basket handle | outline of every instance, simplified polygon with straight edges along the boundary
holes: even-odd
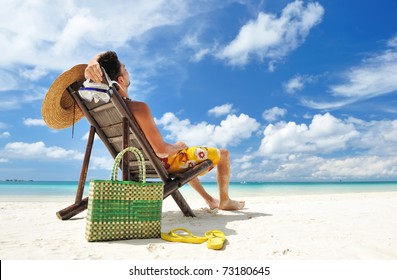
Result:
[[[118,176],[118,172],[119,166],[124,154],[127,152],[133,152],[138,161],[139,165],[139,177],[141,182],[146,183],[146,169],[144,157],[140,150],[134,147],[128,147],[119,152],[114,161],[114,164],[112,169],[111,180],[116,181]]]

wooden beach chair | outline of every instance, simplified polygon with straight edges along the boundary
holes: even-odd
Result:
[[[171,195],[185,216],[195,216],[192,210],[181,194],[178,189],[203,172],[212,166],[212,162],[207,160],[196,166],[180,174],[169,174],[158,157],[157,157],[138,124],[133,116],[128,109],[123,99],[118,92],[114,85],[111,85],[112,95],[109,103],[100,102],[96,103],[94,101],[88,102],[82,99],[78,91],[85,80],[77,80],[65,89],[73,98],[82,111],[87,120],[91,125],[78,185],[75,200],[73,204],[57,212],[58,219],[66,220],[85,210],[88,203],[88,197],[83,198],[83,193],[95,135],[99,137],[114,159],[120,151],[126,147],[131,146],[139,148],[144,154],[148,180],[160,180],[164,182],[164,191],[163,200]],[[122,168],[122,180],[139,180],[139,169],[135,157],[131,156],[127,153],[123,159]]]

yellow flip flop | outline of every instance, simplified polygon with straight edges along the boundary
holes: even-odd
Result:
[[[184,228],[176,228],[167,233],[169,234],[161,232],[161,238],[164,240],[172,242],[179,242],[186,243],[201,244],[207,241],[209,239],[206,237],[196,236],[191,233],[191,232]],[[182,234],[178,234],[178,232],[182,232]]]
[[[205,233],[205,237],[208,239],[207,244],[207,248],[211,249],[218,250],[222,249],[225,241],[226,240],[225,236],[223,232],[218,230],[210,230]]]

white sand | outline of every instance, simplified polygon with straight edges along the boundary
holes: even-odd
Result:
[[[199,259],[238,260],[262,259],[273,260],[285,259],[292,260],[308,259],[313,260],[390,260],[397,259],[397,192],[379,193],[338,194],[287,196],[281,196],[246,198],[246,208],[241,211],[210,211],[199,198],[187,199],[198,217],[194,218],[184,217],[170,197],[164,201],[162,227],[164,232],[176,227],[185,227],[197,235],[203,235],[206,230],[215,229],[221,230],[226,234],[227,240],[223,250],[217,251],[207,249],[205,243],[200,245],[168,242],[158,239],[134,240],[90,243],[85,240],[85,211],[68,221],[58,220],[55,215],[57,211],[71,204],[71,200],[51,202],[0,202],[0,260],[24,260],[37,259],[54,260],[93,259],[129,259],[144,260]]]

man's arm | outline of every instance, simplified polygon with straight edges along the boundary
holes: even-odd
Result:
[[[147,104],[143,102],[131,101],[126,101],[127,106],[130,111],[135,118],[158,157],[165,157],[176,154],[179,151],[187,147],[186,143],[180,142],[175,143],[177,144],[170,144],[165,142],[157,126],[154,121],[151,111]],[[103,53],[106,52],[101,52],[94,56],[90,62],[85,70],[85,78],[100,83],[103,78],[103,73],[98,60]],[[129,96],[121,88],[118,92],[123,96]]]
[[[85,78],[93,81],[97,83],[101,83],[103,79],[103,73],[100,65],[98,62],[98,60],[102,54],[106,53],[104,52],[100,52],[91,59],[91,62],[90,60],[87,67],[85,70]]]

